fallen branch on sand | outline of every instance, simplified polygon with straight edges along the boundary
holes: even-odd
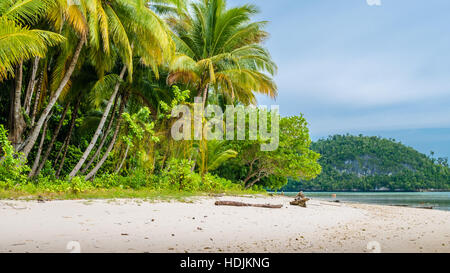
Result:
[[[216,201],[215,204],[217,206],[228,206],[247,207],[252,207],[271,208],[281,208],[284,206],[280,204],[280,205],[262,204],[252,204],[239,202],[231,201]]]

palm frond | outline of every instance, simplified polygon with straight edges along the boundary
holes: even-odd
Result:
[[[64,37],[58,34],[52,32],[40,30],[31,30],[27,27],[23,27],[16,24],[15,22],[4,17],[0,17],[0,81],[9,75],[14,75],[13,66],[21,61],[27,60],[37,56],[43,58],[49,46],[53,46],[64,41]]]

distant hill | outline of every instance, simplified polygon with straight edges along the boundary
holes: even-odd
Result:
[[[423,154],[394,140],[375,137],[344,135],[337,135],[312,143],[312,149],[322,155],[320,162],[323,169],[322,174],[312,181],[291,181],[282,190],[287,191],[310,190],[323,191],[408,191],[431,190],[450,190],[450,171],[447,158],[440,158],[436,159]]]

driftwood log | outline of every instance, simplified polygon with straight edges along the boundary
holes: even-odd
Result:
[[[271,208],[282,208],[283,206],[283,205],[261,204],[252,204],[240,202],[230,201],[216,201],[215,204],[217,206],[228,206],[247,207],[252,207]]]
[[[303,193],[304,192],[299,192],[295,198],[294,201],[290,202],[291,206],[292,205],[303,207],[306,208],[306,202],[310,200],[310,199],[306,197]]]

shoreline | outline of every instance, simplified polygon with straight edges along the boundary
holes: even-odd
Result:
[[[0,200],[0,216],[2,220],[0,224],[0,252],[69,252],[66,245],[72,241],[80,242],[81,252],[139,252],[186,253],[221,252],[230,253],[263,252],[301,253],[318,252],[352,252],[363,253],[372,252],[367,246],[375,241],[381,248],[381,252],[437,252],[450,253],[450,212],[402,207],[343,202],[337,203],[314,199],[308,202],[308,207],[304,208],[288,205],[292,198],[285,196],[261,197],[262,196],[242,197],[223,196],[225,197],[193,197],[184,202],[176,201],[147,201],[140,199],[80,200],[49,201],[42,203],[34,201]],[[227,200],[258,204],[283,204],[282,209],[273,209],[249,207],[229,207],[215,206],[214,201]]]
[[[400,207],[408,207],[422,209],[426,209],[450,211],[450,192],[444,192],[439,192],[304,192],[308,197],[320,200],[341,203],[369,204],[378,205]],[[294,192],[285,192],[283,193],[270,193],[274,196],[286,196],[291,197],[297,194]]]
[[[284,191],[284,193],[297,193],[300,191],[304,192],[305,194],[308,193],[437,193],[441,192],[442,193],[446,193],[450,192],[450,190],[433,190],[413,191],[353,191],[349,190],[329,191],[314,191],[304,190],[300,190],[298,191]],[[268,193],[275,194],[280,194],[283,192],[276,192],[268,191]]]

